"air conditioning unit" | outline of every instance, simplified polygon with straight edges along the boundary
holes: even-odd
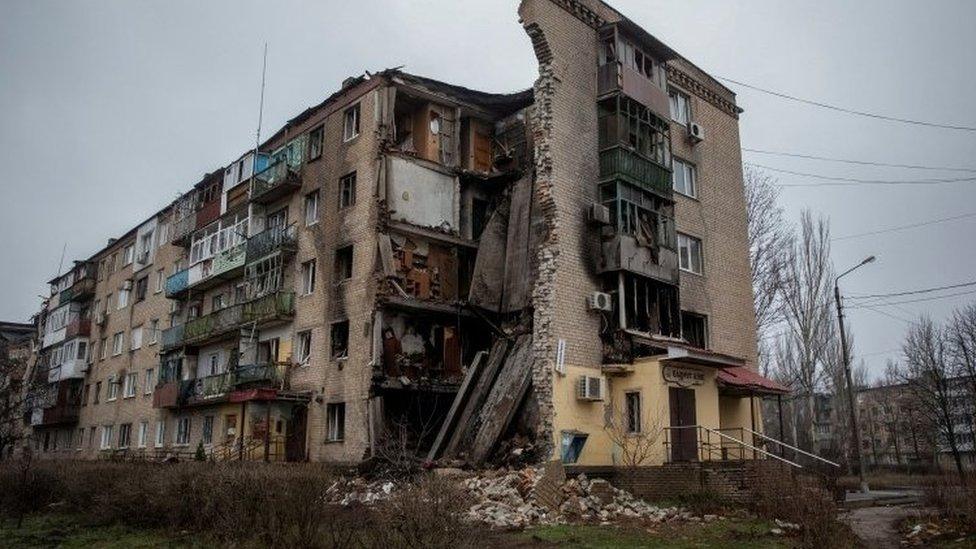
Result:
[[[596,203],[592,203],[588,209],[587,214],[587,219],[590,223],[602,225],[609,225],[611,222],[610,215],[610,211],[608,207],[602,204]]]
[[[611,312],[613,309],[612,297],[610,294],[602,292],[593,292],[588,299],[588,305],[590,310],[594,310],[607,312]]]
[[[578,381],[578,388],[577,397],[579,400],[594,401],[599,401],[603,400],[603,380],[601,377],[581,375]]]
[[[692,122],[688,126],[688,131],[689,137],[692,142],[697,143],[703,141],[705,137],[704,129],[698,123]]]
[[[132,280],[125,280],[123,283],[122,289],[125,290],[131,290],[133,286],[133,284]]]

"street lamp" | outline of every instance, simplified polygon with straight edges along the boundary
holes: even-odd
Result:
[[[851,428],[854,441],[854,447],[858,461],[858,470],[861,490],[864,494],[870,492],[865,476],[866,465],[862,451],[855,404],[854,390],[848,352],[844,322],[843,307],[838,282],[844,276],[863,266],[876,260],[875,256],[871,255],[855,266],[844,272],[835,278],[834,291],[839,325],[842,350],[842,356],[847,387]]]

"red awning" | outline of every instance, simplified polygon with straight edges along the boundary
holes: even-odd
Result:
[[[719,370],[717,375],[719,384],[731,388],[761,394],[786,394],[790,392],[789,388],[775,381],[762,376],[752,370],[745,367],[732,367]]]

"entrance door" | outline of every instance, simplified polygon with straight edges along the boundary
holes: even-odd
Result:
[[[669,391],[670,423],[671,427],[696,426],[695,390],[690,389],[671,387]],[[671,461],[694,461],[698,460],[697,443],[697,429],[691,427],[682,429],[672,429],[670,438],[671,442]]]
[[[293,462],[306,460],[306,450],[305,446],[306,432],[307,406],[295,406],[287,425],[286,446],[285,450],[286,456],[286,461]]]

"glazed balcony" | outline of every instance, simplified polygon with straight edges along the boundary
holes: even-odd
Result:
[[[70,339],[76,337],[89,336],[91,331],[91,319],[86,317],[76,316],[67,325],[65,331],[65,339]]]
[[[252,201],[261,204],[267,204],[285,196],[301,188],[301,179],[298,169],[289,165],[287,161],[281,160],[255,175],[252,180],[250,195]]]
[[[603,182],[615,179],[626,181],[658,195],[669,200],[673,197],[671,174],[671,170],[632,151],[622,146],[613,146],[600,152],[599,162],[600,168],[600,177]]]
[[[246,247],[246,261],[251,262],[269,255],[278,251],[285,253],[293,254],[297,249],[297,227],[293,224],[286,226],[272,227],[253,236],[248,239]]]
[[[641,103],[666,120],[670,117],[670,108],[668,95],[662,88],[632,67],[626,66],[619,62],[614,62],[600,66],[598,70],[598,95],[602,96],[614,93],[621,93]]]
[[[204,405],[225,400],[230,393],[236,390],[247,388],[251,389],[260,388],[280,388],[283,384],[287,373],[288,363],[257,363],[255,364],[233,366],[227,371],[219,374],[180,381],[175,405],[170,407]],[[168,393],[173,391],[167,387]]]

